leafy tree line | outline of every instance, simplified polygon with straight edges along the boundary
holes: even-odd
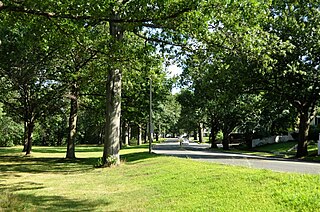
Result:
[[[154,2],[135,0],[86,2],[72,1],[26,1],[20,2],[2,1],[0,5],[0,14],[3,21],[1,51],[1,79],[11,82],[1,88],[6,91],[2,101],[5,107],[11,107],[15,112],[24,123],[27,154],[31,150],[32,136],[35,121],[45,117],[42,111],[46,111],[47,116],[54,116],[59,110],[54,106],[66,104],[69,99],[69,107],[63,110],[63,114],[68,114],[69,125],[67,157],[74,157],[74,147],[79,111],[82,107],[92,108],[100,114],[99,118],[91,120],[100,130],[99,137],[104,143],[103,163],[111,155],[119,162],[120,132],[128,131],[126,126],[134,125],[139,126],[146,120],[143,110],[137,110],[135,104],[146,108],[147,86],[140,89],[146,76],[162,85],[160,78],[166,81],[160,72],[159,48],[170,58],[177,58],[184,68],[184,83],[190,87],[191,104],[189,109],[182,107],[182,111],[191,111],[194,126],[204,121],[211,124],[213,141],[216,133],[220,130],[224,133],[223,145],[227,149],[229,144],[228,134],[236,128],[241,128],[250,134],[263,128],[278,129],[276,121],[299,114],[299,141],[297,157],[307,155],[307,135],[309,124],[315,113],[319,97],[318,75],[319,5],[312,1],[301,2],[279,1],[235,1],[197,0],[187,1],[159,0]],[[160,96],[165,86],[155,91],[159,94],[159,100],[166,99]],[[125,77],[135,80],[126,82]],[[181,97],[180,102],[190,99]],[[132,87],[137,88],[137,92],[132,92]],[[15,79],[20,75],[21,81]]]
[[[3,21],[1,28],[1,79],[6,83],[2,84],[3,93],[1,100],[6,110],[19,122],[24,122],[25,153],[30,155],[35,129],[43,144],[62,144],[62,139],[67,133],[67,158],[75,158],[75,141],[77,136],[86,139],[90,138],[88,134],[99,134],[98,140],[104,142],[103,162],[106,163],[109,156],[115,157],[119,163],[120,131],[120,119],[121,103],[123,114],[121,123],[127,123],[139,125],[144,124],[146,115],[144,109],[147,103],[145,99],[147,92],[147,78],[152,78],[155,83],[154,89],[155,101],[165,100],[165,96],[170,89],[170,85],[161,69],[161,60],[155,52],[155,46],[151,39],[145,35],[145,28],[157,28],[162,21],[164,26],[170,25],[186,13],[195,9],[196,2],[191,2],[184,4],[169,1],[157,2],[151,5],[147,2],[123,1],[100,2],[93,4],[76,1],[61,2],[43,1],[25,1],[21,2],[3,1],[0,5],[1,17]],[[55,142],[47,138],[53,135],[52,130],[56,130],[57,138]],[[93,125],[90,130],[89,123],[83,123],[87,118]],[[94,110],[98,115],[91,120]],[[68,130],[64,123],[68,119]],[[80,133],[76,133],[80,128],[84,130]],[[100,132],[93,133],[98,128]],[[80,114],[82,121],[79,123]]]
[[[236,129],[241,129],[251,137],[250,133],[268,131],[272,133],[278,133],[296,128],[296,121],[298,117],[299,140],[296,157],[301,157],[307,155],[308,134],[310,122],[315,116],[319,102],[319,59],[318,55],[319,49],[319,21],[320,15],[319,4],[312,1],[299,2],[295,1],[231,1],[225,5],[225,10],[220,13],[213,13],[207,21],[203,33],[194,35],[194,39],[201,48],[197,51],[190,54],[185,59],[184,65],[183,84],[189,85],[189,99],[197,99],[197,103],[187,110],[193,110],[194,115],[197,111],[202,111],[200,117],[204,117],[211,126],[211,131],[213,135],[220,129],[223,133],[223,145],[225,149],[229,148],[228,134]],[[214,145],[214,135],[212,140]]]

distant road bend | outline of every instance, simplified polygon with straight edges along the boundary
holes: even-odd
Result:
[[[297,161],[284,159],[278,159],[256,156],[242,154],[211,152],[206,149],[210,146],[207,144],[203,144],[191,143],[188,145],[184,145],[180,147],[178,139],[172,138],[166,141],[166,142],[159,144],[153,146],[153,152],[157,154],[167,155],[185,158],[190,158],[196,160],[219,163],[224,164],[240,166],[244,166],[252,168],[261,169],[267,169],[280,172],[291,172],[311,174],[320,174],[320,163],[316,163],[304,162]]]

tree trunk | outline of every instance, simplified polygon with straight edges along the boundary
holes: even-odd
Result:
[[[28,141],[28,129],[27,125],[29,125],[27,123],[29,122],[25,121],[24,122],[24,138],[23,142],[24,146],[22,152],[26,152],[27,151]]]
[[[159,124],[159,126],[158,130],[159,128],[158,133],[158,137],[157,140],[158,138],[157,142],[158,141],[160,137],[161,139],[161,124]]]
[[[43,130],[42,135],[42,144],[40,145],[45,146],[49,145],[47,143],[47,135],[46,130]]]
[[[126,125],[124,121],[122,120],[120,120],[121,129],[120,130],[120,134],[121,138],[120,147],[121,148],[125,145],[126,133]]]
[[[28,121],[27,128],[27,139],[26,154],[27,155],[31,154],[32,144],[33,136],[34,126],[34,122],[32,119],[29,123]]]
[[[218,131],[213,121],[211,121],[211,133],[210,131],[211,139],[211,148],[218,148],[218,146],[216,142],[216,136]]]
[[[299,157],[307,156],[308,154],[307,146],[308,138],[309,126],[310,126],[308,110],[304,110],[306,111],[300,112],[300,114],[299,133],[299,137],[297,150],[296,157],[301,158]]]
[[[108,74],[107,97],[107,104],[106,127],[106,133],[104,146],[103,159],[104,164],[107,164],[107,157],[111,156],[115,157],[116,161],[116,165],[120,163],[119,151],[120,147],[120,125],[121,103],[121,74],[120,70],[116,69],[114,70],[110,70]]]
[[[138,136],[137,134],[138,140],[137,138],[138,142],[137,140],[137,145],[141,145],[142,143],[142,133],[141,126],[142,125],[138,124]]]
[[[125,122],[124,122],[120,125],[122,125],[121,128],[121,141],[122,145],[120,146],[124,145],[125,146],[129,145],[129,141],[128,137],[129,135],[128,128],[128,124]]]
[[[214,118],[214,116],[211,116],[211,133],[210,131],[211,139],[211,148],[218,148],[218,146],[216,142],[216,136],[219,130],[218,126],[217,128],[218,125]]]
[[[107,159],[109,156],[113,156],[115,159],[115,165],[120,164],[120,158],[119,154],[120,146],[120,127],[121,105],[121,88],[122,74],[120,69],[116,68],[117,61],[114,61],[114,64],[108,72],[107,91],[107,100],[106,129],[106,133],[104,146],[103,157],[103,162],[105,165],[109,165]],[[113,22],[109,22],[109,26],[110,34],[113,39],[111,49],[113,53],[114,59],[116,59],[120,53],[117,48],[117,44],[122,41],[124,32],[121,28],[120,24]],[[118,14],[113,14],[113,19],[119,18]]]
[[[202,143],[203,141],[203,123],[200,123],[198,129],[199,138],[199,142]]]
[[[99,136],[99,140],[98,145],[101,145],[103,143],[104,135],[104,124],[100,124]]]
[[[132,129],[129,123],[127,126],[127,143],[128,145],[132,145],[131,141],[133,137],[132,136]]]
[[[198,131],[194,130],[194,140],[198,140],[197,132]]]
[[[25,130],[26,130],[25,135],[26,136],[25,139],[26,139],[24,148],[25,148],[26,155],[32,154],[31,153],[33,137],[34,125],[35,125],[34,120],[35,122],[35,114],[33,113],[34,109],[30,101],[26,101],[25,110]],[[29,94],[28,94],[26,99],[28,99]]]
[[[218,148],[218,146],[216,142],[216,134],[214,130],[212,128],[211,130],[211,134],[210,132],[211,136],[211,148]]]
[[[223,146],[223,150],[229,150],[230,149],[229,144],[230,143],[229,140],[229,132],[225,131],[223,131],[223,139],[222,144]]]
[[[24,110],[24,138],[23,142],[24,146],[22,152],[26,152],[27,151],[28,141],[28,113],[29,109],[28,104],[28,97],[29,95],[28,90],[28,86],[25,84],[23,84],[23,93],[22,91],[21,96],[23,96],[23,100],[24,100],[23,104]]]
[[[63,135],[63,131],[62,133],[60,129],[58,132],[57,139],[57,146],[61,146],[62,145]]]
[[[68,130],[67,149],[66,158],[73,159],[75,158],[75,139],[77,131],[76,130],[77,126],[78,106],[78,95],[79,97],[78,87],[76,83],[75,82],[72,86],[71,91],[72,95],[71,96],[70,103],[70,107],[69,126]]]
[[[147,143],[148,142],[147,137],[148,137],[147,126],[144,131],[144,143]]]

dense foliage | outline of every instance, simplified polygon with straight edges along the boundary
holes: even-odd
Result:
[[[319,31],[320,15],[319,4],[312,1],[237,1],[195,0],[189,1],[171,0],[143,1],[139,0],[123,1],[39,1],[6,1],[0,2],[1,27],[0,71],[1,83],[1,100],[5,112],[2,116],[24,128],[23,141],[8,141],[8,143],[24,143],[26,153],[30,154],[33,140],[44,145],[61,145],[67,143],[67,158],[75,158],[75,143],[104,143],[104,163],[111,154],[119,159],[119,149],[122,144],[127,145],[133,137],[140,144],[147,134],[149,98],[149,81],[153,81],[153,117],[156,122],[154,128],[157,135],[170,131],[175,134],[183,127],[187,132],[198,131],[200,136],[204,126],[211,128],[211,141],[214,148],[216,135],[222,131],[224,148],[229,149],[229,134],[234,131],[243,131],[249,140],[256,136],[284,133],[299,128],[297,157],[307,155],[308,133],[310,122],[315,115],[319,99]],[[166,78],[164,67],[167,61],[179,63],[184,71],[181,82],[184,89],[178,97],[170,96],[172,81]]]

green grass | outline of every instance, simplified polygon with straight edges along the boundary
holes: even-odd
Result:
[[[245,147],[245,148],[241,146],[231,148],[230,150],[212,149],[209,151],[219,152],[234,153],[238,153],[252,155],[267,157],[288,158],[295,158],[296,153],[296,149],[292,148],[298,143],[293,141],[277,143],[272,144],[268,144],[254,148],[249,150]],[[308,146],[308,151],[309,155],[303,158],[300,158],[300,160],[312,162],[320,162],[320,156],[316,154],[318,153],[317,143],[313,142],[310,142]]]
[[[290,142],[277,143],[273,144],[269,144],[262,146],[254,148],[253,151],[258,152],[262,152],[269,153],[274,156],[278,157],[289,158],[295,157],[296,153],[296,149],[292,148],[298,143],[294,141],[290,141]],[[302,158],[302,160],[318,162],[320,161],[320,157],[317,154],[318,150],[317,149],[317,144],[313,142],[309,142],[308,148],[309,156]]]
[[[319,211],[320,205],[320,175],[309,175],[280,173],[264,170],[258,170],[241,167],[221,165],[178,158],[159,156],[147,153],[149,147],[145,145],[141,147],[127,147],[121,151],[122,166],[111,168],[97,169],[92,167],[102,155],[102,147],[92,146],[85,146],[77,147],[76,160],[63,160],[65,148],[57,147],[34,147],[32,157],[24,157],[21,151],[21,147],[5,148],[0,148],[0,211]]]
[[[288,150],[295,146],[298,143],[293,141],[291,143],[291,141],[289,142],[285,142],[272,144],[262,145],[264,146],[255,147],[254,150],[263,152],[280,153],[289,153]],[[292,152],[294,152],[293,150]]]

